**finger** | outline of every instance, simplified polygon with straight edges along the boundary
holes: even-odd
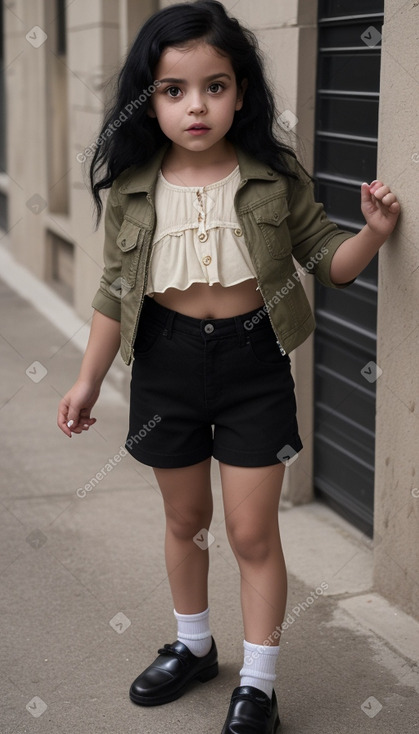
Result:
[[[385,185],[382,185],[376,189],[372,192],[373,195],[377,200],[382,201],[384,197],[390,193],[391,193],[391,191],[389,187]]]
[[[88,427],[97,421],[96,420],[96,419],[90,416],[90,409],[83,409],[80,411],[79,418],[79,422],[78,420],[79,425],[83,425],[83,428],[86,424]]]
[[[361,186],[361,205],[371,203],[372,199],[372,197],[370,191],[370,186],[368,183],[364,182]]]
[[[371,182],[370,187],[371,193],[375,195],[376,191],[377,191],[384,185],[382,181],[380,180],[375,180]]]
[[[86,431],[96,422],[96,419],[94,418],[84,419],[84,417],[81,421],[81,425],[83,430]]]
[[[66,435],[71,438],[71,430],[68,426],[67,424],[67,420],[66,416],[62,415],[63,414],[59,415],[57,419],[57,424],[58,426],[63,432]]]
[[[391,192],[383,196],[382,200],[381,200],[384,205],[389,207],[394,203],[397,201],[396,196]]]
[[[64,434],[70,438],[71,438],[71,431],[67,426],[67,424],[66,420],[58,419],[57,422],[58,427],[61,429]]]
[[[67,425],[67,418],[68,406],[62,400],[59,405],[58,413],[57,418],[57,424],[60,429],[66,435],[71,438],[71,431]]]
[[[77,424],[78,425],[74,424],[70,427],[72,432],[78,435],[86,431],[96,422],[96,418],[84,418],[82,415],[83,411],[81,411]]]
[[[391,204],[389,208],[389,211],[394,214],[399,214],[400,212],[401,206],[400,208],[400,204],[397,200]]]
[[[75,432],[78,427],[79,419],[79,415],[80,415],[79,411],[72,407],[69,407],[69,409],[67,415],[67,426],[70,430],[71,432]]]

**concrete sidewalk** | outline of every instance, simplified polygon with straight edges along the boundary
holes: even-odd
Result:
[[[163,556],[164,521],[161,498],[151,469],[126,456],[116,460],[127,431],[128,408],[127,397],[128,371],[121,381],[119,366],[104,388],[95,413],[99,423],[86,435],[67,440],[55,425],[58,401],[77,377],[81,354],[74,342],[39,312],[44,306],[34,281],[11,266],[2,268],[1,273],[34,303],[27,301],[1,281],[1,380],[2,462],[1,517],[2,673],[3,706],[0,729],[3,734],[41,733],[100,734],[220,734],[242,661],[242,629],[239,599],[239,573],[225,535],[217,461],[212,466],[215,513],[211,530],[216,539],[211,546],[210,599],[212,629],[219,649],[220,675],[208,684],[196,684],[180,701],[148,710],[130,703],[127,692],[132,679],[156,657],[157,648],[176,639],[176,630]],[[419,624],[371,591],[372,542],[318,502],[301,507],[281,507],[280,520],[289,575],[288,628],[282,637],[276,685],[284,734],[410,733],[419,731]],[[76,492],[91,482],[91,490],[82,498]],[[54,317],[59,324],[60,307],[57,301]],[[63,316],[63,331],[69,327]],[[90,482],[100,472],[101,480]]]

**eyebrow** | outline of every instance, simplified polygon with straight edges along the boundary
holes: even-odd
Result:
[[[157,80],[161,83],[175,83],[184,84],[188,82],[184,79],[172,78],[165,78]],[[231,80],[231,76],[229,74],[225,73],[221,73],[219,74],[214,74],[209,76],[205,78],[205,81],[211,81],[215,79],[217,79],[221,77],[225,77],[230,80]]]

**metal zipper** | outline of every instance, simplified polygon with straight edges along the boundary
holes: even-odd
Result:
[[[271,318],[270,315],[270,311],[268,307],[262,290],[260,286],[259,280],[256,278],[258,284],[258,288],[255,290],[259,290],[263,298],[266,309],[267,314],[272,328],[274,332],[275,336],[277,336],[276,331]],[[287,354],[285,350],[282,346],[279,340],[277,338],[276,342],[282,356],[286,356]]]

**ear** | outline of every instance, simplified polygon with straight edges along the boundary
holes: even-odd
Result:
[[[239,88],[238,87],[237,96],[235,110],[238,111],[242,108],[243,104],[244,95],[246,91],[248,86],[248,82],[247,79],[243,79]]]

